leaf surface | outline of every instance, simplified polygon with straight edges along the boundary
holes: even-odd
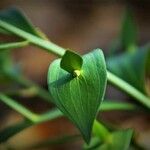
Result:
[[[122,54],[117,56],[111,57],[108,59],[107,60],[107,67],[110,71],[124,80],[142,92],[147,94],[150,95],[150,90],[149,92],[150,87],[147,84],[147,80],[149,80],[150,78],[150,66],[149,68],[150,60],[150,47],[148,44],[147,46],[140,48],[139,49],[139,50],[132,52],[126,52]]]
[[[37,30],[30,22],[24,14],[18,9],[14,7],[12,7],[5,10],[1,11],[0,12],[0,20],[4,21],[12,25],[25,31],[37,36],[40,36],[39,32]],[[4,32],[8,33],[8,31],[3,30],[5,29],[0,28],[0,31],[2,31],[2,33],[6,33]]]
[[[98,111],[99,106],[103,98],[105,92],[106,82],[106,69],[104,57],[102,51],[99,49],[94,50],[94,51],[87,54],[82,57],[83,59],[83,63],[82,67],[80,71],[81,74],[79,76],[75,77],[60,67],[61,59],[56,60],[50,65],[48,73],[48,84],[50,93],[53,101],[62,112],[76,125],[81,132],[87,144],[90,140],[92,127]]]
[[[18,9],[14,7],[11,7],[11,8],[4,10],[0,11],[0,21],[4,21],[24,31],[41,38],[45,38],[43,34],[36,28],[32,25],[25,15]],[[9,43],[3,42],[0,43],[0,66],[1,70],[0,71],[0,79],[3,80],[6,78],[7,81],[8,77],[6,77],[6,73],[8,73],[8,72],[12,74],[15,73],[19,73],[18,70],[17,65],[14,65],[12,60],[11,58],[11,54],[9,50],[11,49],[18,48],[28,45],[28,41],[26,39],[24,40],[21,39],[21,41],[13,42]],[[10,32],[0,27],[0,33],[5,34],[12,34],[12,32]]]
[[[82,66],[83,62],[82,56],[81,58],[79,55],[75,53],[70,51],[66,51],[63,57],[62,58],[60,65],[62,69],[63,69],[69,72],[70,73],[72,73],[76,70],[80,70]]]
[[[12,65],[12,59],[10,55],[10,52],[7,50],[3,51],[0,51],[0,81],[2,85],[4,83],[5,84],[10,82],[10,80],[6,75],[5,73],[9,71],[13,72],[13,73],[17,71],[15,67]]]

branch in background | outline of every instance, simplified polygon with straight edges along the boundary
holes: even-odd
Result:
[[[21,48],[29,45],[29,42],[27,41],[20,41],[22,42],[18,42],[4,43],[0,43],[0,50],[13,49],[17,48]]]
[[[24,120],[11,126],[7,127],[1,131],[0,130],[0,135],[4,135],[2,136],[0,136],[0,143],[3,142],[4,142],[10,138],[11,137],[25,129],[34,125],[44,122],[52,120],[63,116],[62,112],[60,110],[56,109],[49,111],[41,115],[36,115],[36,120],[32,121],[28,120]],[[102,102],[101,106],[100,106],[99,110],[104,111],[123,110],[134,110],[137,108],[133,105],[128,103],[123,103],[113,102],[107,101],[109,102]],[[14,103],[14,102],[15,101],[11,102]],[[16,104],[19,105],[21,104]],[[9,100],[11,100],[10,98]]]

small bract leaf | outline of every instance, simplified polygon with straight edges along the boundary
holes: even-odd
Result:
[[[105,143],[99,147],[99,150],[128,150],[129,148],[129,147],[133,133],[132,129],[125,129],[127,130],[122,130],[113,132],[110,136],[108,142]]]
[[[70,51],[66,51],[63,57],[62,57],[60,65],[62,69],[63,69],[70,73],[73,73],[74,71],[77,72],[78,75],[78,72],[74,70],[81,70],[82,64],[83,64],[83,60],[82,57],[75,53]]]
[[[103,98],[105,92],[106,82],[106,67],[104,57],[102,51],[99,49],[97,49],[92,52],[87,54],[82,57],[83,61],[82,67],[80,71],[80,75],[75,77],[73,77],[71,73],[69,73],[60,67],[61,59],[55,60],[50,66],[48,73],[48,85],[51,96],[53,101],[62,112],[77,126],[81,133],[82,133],[83,137],[87,143],[90,141],[92,126],[97,114],[99,106]],[[68,63],[71,63],[74,67],[74,64],[69,59]],[[66,62],[67,64],[67,59]]]
[[[42,34],[38,32],[40,31],[31,24],[33,23],[30,23],[29,18],[28,20],[24,13],[20,12],[22,11],[17,8],[13,7],[12,7],[10,8],[9,8],[5,10],[0,11],[0,20],[4,21],[14,26],[27,32],[37,36],[40,37],[44,38],[40,35]],[[0,28],[0,33],[7,34],[10,32],[3,30],[5,29]]]

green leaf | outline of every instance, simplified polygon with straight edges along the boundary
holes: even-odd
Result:
[[[0,11],[0,20],[4,21],[19,28],[36,36],[41,37],[41,33],[34,27],[33,26],[27,19],[25,15],[18,9],[14,8],[10,8],[2,11]],[[15,65],[14,65],[12,60],[11,57],[10,51],[7,50],[11,49],[18,48],[28,45],[28,41],[24,40],[19,42],[5,43],[0,43],[0,69],[1,67],[0,73],[0,77],[2,81],[6,78],[7,81],[8,77],[5,76],[6,71],[7,72],[11,72],[11,74],[14,73],[18,72]],[[6,34],[10,33],[10,32],[0,27],[0,33]],[[8,51],[6,52],[2,52],[3,50]]]
[[[63,115],[58,109],[55,109],[51,110],[39,116],[39,119],[35,122],[31,122],[31,121],[26,119],[18,123],[16,123],[7,127],[2,130],[0,130],[0,143],[7,141],[9,138],[15,135],[25,129],[34,125],[44,122],[44,121],[53,120],[53,119],[61,117]]]
[[[37,28],[33,26],[30,22],[25,16],[22,12],[15,8],[11,8],[0,12],[0,32],[1,30],[3,34],[4,32],[2,31],[5,31],[17,36],[21,38],[22,39],[29,41],[30,43],[40,47],[49,52],[54,53],[54,54],[59,56],[59,57],[63,55],[65,51],[65,49],[49,41],[45,35]]]
[[[128,50],[130,51],[135,50],[137,42],[137,29],[136,24],[134,20],[133,15],[130,9],[127,9],[125,13],[124,18],[122,24],[120,39],[121,41],[121,45],[123,49]]]
[[[108,138],[108,141],[107,141],[99,147],[99,150],[128,150],[129,148],[129,147],[131,140],[133,132],[131,129],[125,129],[127,130],[122,130],[113,132]]]
[[[3,129],[5,130],[0,131],[0,143],[5,142],[7,139],[8,141],[8,138],[12,136],[16,133],[18,133],[24,129],[25,129],[33,124],[32,123],[32,122],[28,120],[23,120],[25,121],[20,122],[8,127],[9,128]]]
[[[94,51],[83,56],[83,63],[82,67],[80,71],[80,75],[75,77],[71,74],[64,70],[60,67],[61,60],[59,59],[54,61],[50,66],[48,73],[48,84],[50,93],[52,97],[52,100],[63,113],[76,125],[81,132],[83,136],[83,137],[87,143],[90,141],[91,134],[93,123],[96,117],[98,110],[100,104],[103,98],[105,92],[106,82],[106,69],[104,57],[102,51],[99,49],[94,50]]]
[[[92,139],[89,145],[85,144],[84,145],[84,149],[99,150],[128,150],[131,139],[133,132],[131,129],[128,129],[116,131],[110,133],[102,124],[99,124],[99,122],[95,122],[96,124],[97,125],[92,128],[95,130],[94,133],[95,137],[93,138]],[[96,129],[93,128],[95,127]],[[106,131],[106,135],[105,133]]]
[[[18,9],[14,7],[1,11],[0,12],[0,20],[4,21],[12,25],[25,31],[37,36],[40,36],[38,32],[34,26],[33,28],[33,26],[24,14]],[[0,31],[6,31],[2,28],[0,28]],[[8,32],[7,30],[6,32]]]
[[[6,81],[7,81],[8,78],[5,76],[5,72],[12,69],[13,65],[12,67],[12,60],[10,55],[8,54],[10,54],[8,50],[4,50],[6,51],[0,51],[0,80],[1,82]]]
[[[126,52],[122,54],[117,56],[111,57],[107,60],[107,67],[110,71],[124,80],[142,92],[147,94],[150,95],[150,90],[149,92],[150,87],[147,86],[147,80],[149,80],[150,78],[150,69],[149,65],[150,61],[150,45],[143,47],[136,51],[132,52]]]
[[[86,150],[97,150],[98,149],[99,150],[99,148],[102,142],[101,141],[98,137],[93,137],[90,142],[90,144],[86,144],[86,142],[83,146],[83,149]]]
[[[70,73],[72,73],[76,70],[81,70],[82,64],[83,64],[83,60],[82,57],[75,53],[70,51],[66,51],[63,57],[62,58],[60,65],[62,69],[63,69],[69,72]]]
[[[8,35],[10,34],[10,32],[5,30],[5,29],[0,28],[0,33]]]
[[[10,50],[7,49],[3,50],[5,49],[1,50],[0,51],[0,80],[1,84],[3,83],[7,84],[5,83],[11,83],[12,81],[10,77],[9,78],[8,74],[14,75],[18,75],[20,72],[20,67],[14,64],[13,65],[13,61],[11,55]],[[4,44],[3,46],[2,44],[2,47],[5,46],[3,47],[7,46],[5,47],[10,46],[15,46],[15,44],[13,45],[14,44],[10,45]],[[1,48],[1,44],[0,46]]]

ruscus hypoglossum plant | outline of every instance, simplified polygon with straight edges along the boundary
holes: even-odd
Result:
[[[10,84],[14,81],[17,83],[22,85],[28,89],[29,94],[36,95],[49,102],[53,102],[58,107],[41,115],[34,113],[10,97],[7,93],[0,91],[0,100],[7,105],[19,113],[24,117],[23,121],[8,127],[0,131],[0,142],[3,143],[16,134],[24,129],[37,124],[60,117],[64,115],[78,128],[85,142],[83,149],[106,150],[127,150],[129,147],[133,133],[133,129],[128,129],[110,130],[97,119],[98,112],[114,110],[137,110],[138,106],[134,104],[117,102],[113,102],[106,100],[103,101],[107,84],[112,84],[126,93],[139,103],[140,105],[146,109],[150,109],[150,86],[148,81],[150,81],[150,48],[148,44],[142,47],[138,47],[136,37],[137,39],[137,31],[132,17],[128,11],[125,15],[120,36],[117,40],[117,44],[112,46],[112,50],[108,58],[105,60],[103,52],[101,49],[97,48],[82,56],[73,51],[61,47],[53,43],[37,28],[32,25],[24,14],[18,8],[10,8],[0,12],[0,33],[12,36],[17,37],[18,41],[12,42],[0,42],[0,80],[1,84],[5,80]],[[47,77],[48,87],[48,91],[27,79],[24,76],[11,59],[11,51],[12,49],[24,47],[29,45],[33,45],[41,48],[41,49],[59,57],[60,58],[55,60],[50,65]],[[121,48],[126,50],[118,56],[116,51]],[[72,137],[75,141],[80,135]],[[69,136],[68,141],[72,138]]]

